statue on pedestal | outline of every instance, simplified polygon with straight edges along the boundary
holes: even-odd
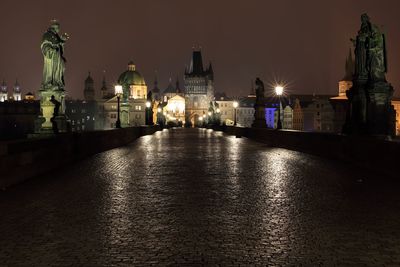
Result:
[[[263,94],[265,94],[264,83],[258,78],[257,77],[255,82],[256,86],[256,98],[257,100],[261,100],[263,99],[265,95]]]
[[[39,120],[43,121],[41,129],[42,132],[50,132],[55,129],[58,131],[66,131],[67,121],[64,113],[65,111],[65,83],[64,76],[66,60],[64,56],[64,47],[66,42],[69,38],[68,34],[59,35],[60,29],[60,25],[58,21],[52,20],[48,30],[43,34],[42,41],[40,46],[43,57],[43,77],[40,91],[42,116]]]
[[[260,78],[256,78],[255,85],[256,83],[256,98],[255,105],[254,107],[255,111],[254,115],[255,119],[252,125],[252,127],[259,128],[266,128],[265,113],[265,102],[264,104],[265,98],[265,93],[264,84],[261,80]]]
[[[367,14],[361,15],[361,27],[355,40],[351,39],[355,48],[355,73],[353,77],[353,87],[348,90],[346,94],[349,100],[349,108],[345,125],[343,131],[349,134],[366,134],[380,136],[390,136],[395,134],[394,109],[390,102],[393,95],[393,88],[386,80],[385,75],[387,71],[387,56],[385,40],[385,36],[376,25],[372,24]]]

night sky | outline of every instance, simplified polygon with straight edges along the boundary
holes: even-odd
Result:
[[[102,71],[106,69],[108,84],[113,84],[131,59],[136,63],[137,68],[144,76],[149,87],[152,88],[156,69],[161,89],[167,87],[169,76],[175,80],[178,74],[182,83],[185,65],[189,64],[193,45],[201,46],[205,63],[212,61],[215,74],[216,90],[236,96],[248,94],[251,80],[259,75],[267,85],[276,79],[288,82],[290,93],[337,94],[337,82],[344,74],[345,58],[351,45],[349,39],[355,35],[360,25],[360,16],[364,11],[369,14],[373,23],[384,26],[387,37],[389,64],[388,80],[393,84],[398,96],[400,88],[400,14],[400,0],[337,0],[333,1],[317,0],[249,0],[245,1],[223,0],[192,1],[188,0],[88,0],[82,1],[68,0],[1,0],[0,5],[0,79],[5,79],[11,86],[17,76],[24,92],[37,90],[40,86],[42,71],[42,55],[39,47],[42,35],[47,28],[51,19],[56,18],[61,22],[61,31],[69,33],[70,37],[66,47],[67,68],[66,73],[66,87],[69,95],[75,98],[83,96],[83,81],[91,70],[97,90],[101,85]]]

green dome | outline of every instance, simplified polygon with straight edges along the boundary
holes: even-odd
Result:
[[[124,86],[139,85],[146,85],[145,81],[143,77],[139,72],[135,70],[135,64],[134,66],[133,62],[129,62],[128,66],[128,70],[124,72],[119,76],[118,83]]]

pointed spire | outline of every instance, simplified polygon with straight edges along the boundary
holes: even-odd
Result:
[[[103,71],[103,75],[102,84],[101,91],[107,91],[106,74],[105,76],[106,71],[104,69]]]
[[[155,72],[155,76],[154,83],[154,87],[158,87],[158,73],[156,69]]]
[[[88,76],[85,81],[85,84],[93,83],[93,78],[91,77],[91,73],[92,72],[88,71]]]
[[[349,53],[347,59],[346,57],[345,70],[345,75],[343,79],[341,80],[350,81],[351,81],[353,77],[355,65],[352,54],[352,51],[350,47],[349,49]]]
[[[4,93],[7,92],[7,84],[5,80],[3,79],[1,87],[1,91]]]
[[[176,93],[179,93],[177,94],[181,93],[180,85],[179,82],[179,78],[177,74],[176,83]]]
[[[192,57],[190,65],[189,72],[191,74],[198,75],[202,75],[204,72],[203,64],[202,59],[201,50],[193,50]]]
[[[20,86],[18,82],[18,78],[17,77],[14,85],[14,91],[16,92],[20,92]]]
[[[158,87],[158,79],[157,75],[158,73],[156,69],[155,73],[154,84],[154,88],[153,86],[152,92],[156,94],[160,92],[160,89]],[[156,98],[158,97],[156,96],[155,96]]]
[[[213,74],[213,71],[212,62],[210,61],[208,69],[209,74]]]

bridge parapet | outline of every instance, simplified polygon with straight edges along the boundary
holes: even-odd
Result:
[[[28,139],[4,142],[0,142],[0,179],[0,188],[5,188],[28,179],[56,169],[67,165],[91,155],[107,150],[128,144],[142,136],[152,134],[162,128],[156,126],[145,126],[141,127],[133,127],[101,131],[78,132],[61,134],[42,138]]]
[[[250,138],[261,142],[273,147],[278,147],[293,150],[350,163],[370,170],[390,177],[399,178],[399,166],[400,144],[399,140],[392,141],[379,139],[365,136],[350,136],[327,133],[308,132],[289,130],[278,130],[262,128],[249,128],[231,127],[229,126],[221,129],[228,134]]]

